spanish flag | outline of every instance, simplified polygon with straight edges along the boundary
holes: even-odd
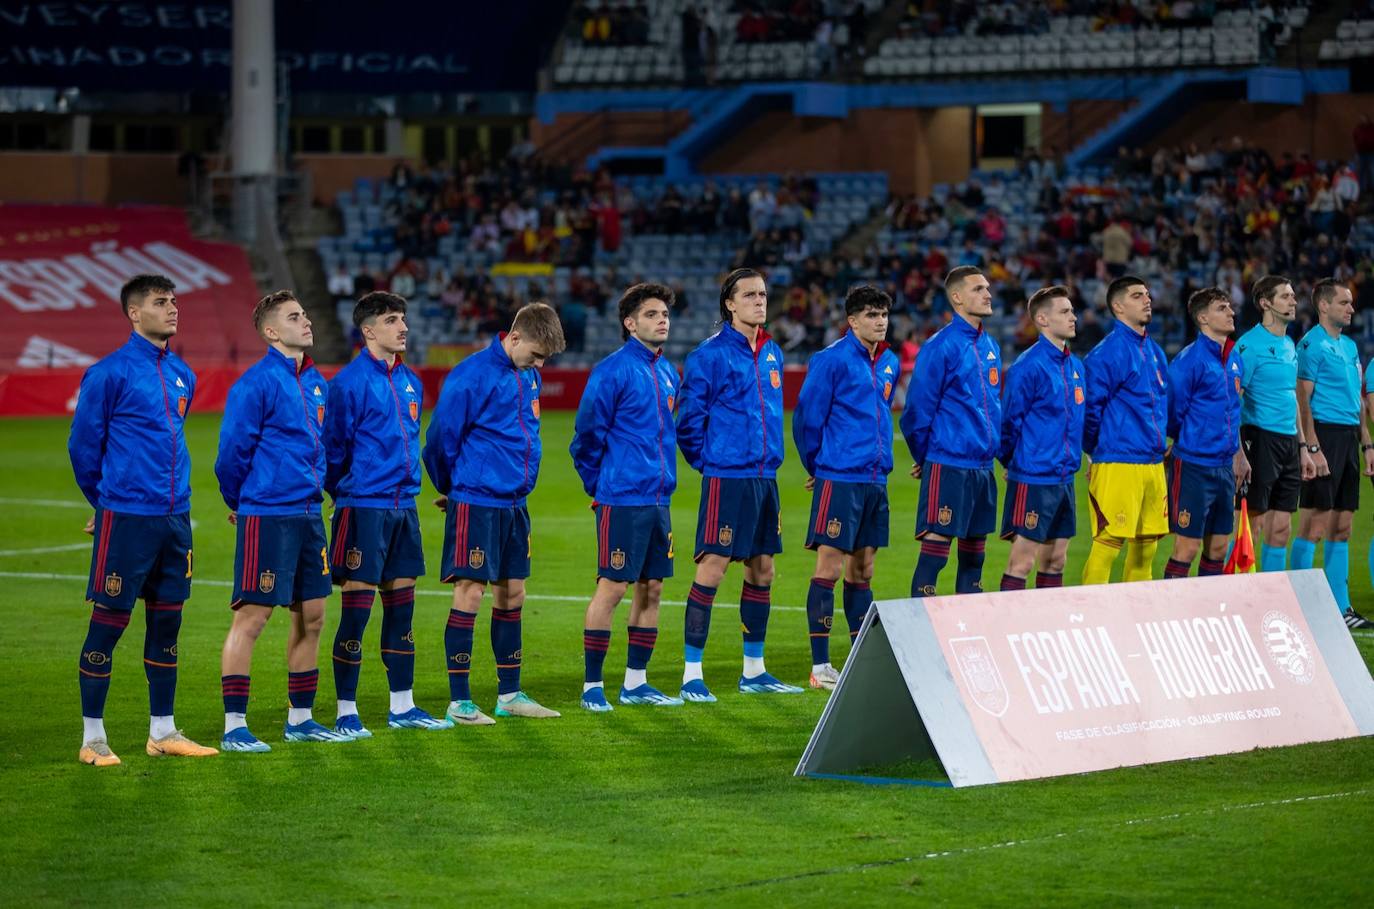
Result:
[[[1257,563],[1246,501],[1242,498],[1235,542],[1224,570],[1224,574],[1253,573],[1257,571]]]

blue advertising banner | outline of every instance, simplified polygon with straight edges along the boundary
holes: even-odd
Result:
[[[285,0],[276,4],[277,58],[289,66],[292,91],[391,93],[437,91],[533,91],[537,72],[566,16],[568,3],[525,0],[438,2],[369,2],[365,0]],[[232,3],[62,2],[0,3],[0,84],[12,87],[75,87],[85,91],[228,91],[231,67]]]

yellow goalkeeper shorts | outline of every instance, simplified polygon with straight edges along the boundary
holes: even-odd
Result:
[[[1089,482],[1089,493],[1093,510],[1095,535],[1103,533],[1122,539],[1133,539],[1162,536],[1169,533],[1165,472],[1162,462],[1153,464],[1097,463],[1092,466]]]

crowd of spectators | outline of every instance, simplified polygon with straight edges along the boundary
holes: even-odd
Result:
[[[1129,272],[1150,277],[1158,331],[1177,342],[1191,333],[1182,315],[1188,294],[1203,285],[1223,286],[1251,322],[1254,309],[1245,305],[1252,282],[1269,272],[1289,275],[1305,288],[1318,278],[1334,277],[1354,287],[1358,306],[1374,307],[1374,250],[1349,241],[1360,212],[1361,189],[1355,169],[1345,163],[1319,164],[1304,153],[1284,153],[1276,161],[1261,148],[1236,140],[1200,148],[1122,149],[1114,168],[1097,181],[1067,181],[1054,157],[1029,156],[1014,175],[972,179],[942,198],[893,196],[885,214],[894,241],[859,256],[804,257],[773,278],[784,299],[783,314],[773,325],[785,348],[804,352],[825,345],[843,332],[842,296],[855,280],[875,280],[894,296],[894,338],[920,341],[947,323],[951,315],[940,280],[955,265],[978,265],[989,276],[999,314],[1023,347],[1035,339],[1021,307],[1029,292],[1046,284],[1068,284],[1083,308],[1076,346],[1085,351],[1103,336],[1107,322],[1103,290],[1110,279]],[[1016,215],[1007,198],[1031,199],[1030,209]],[[755,252],[746,251],[744,262],[769,264]],[[1311,323],[1312,311],[1305,308],[1298,327]]]

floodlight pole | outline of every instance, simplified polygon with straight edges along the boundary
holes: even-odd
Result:
[[[276,201],[276,132],[274,0],[234,0],[232,21],[231,132],[233,234],[240,243],[251,243],[256,239],[259,218],[268,218],[274,224]]]

